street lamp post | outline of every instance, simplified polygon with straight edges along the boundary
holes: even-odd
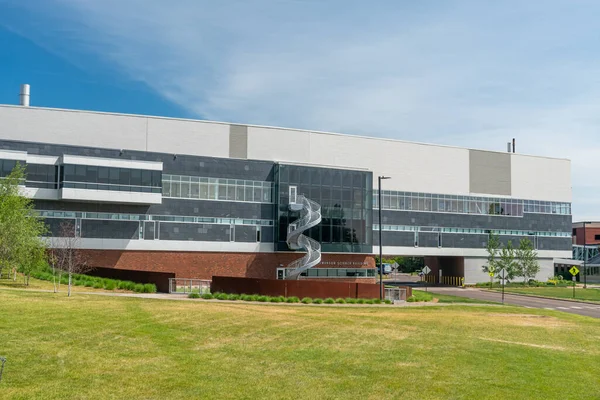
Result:
[[[383,300],[383,283],[382,279],[383,273],[382,250],[382,200],[381,185],[381,181],[385,179],[390,179],[390,177],[384,176],[378,176],[378,205],[379,239],[379,264],[380,286],[380,299]]]
[[[586,242],[587,244],[586,229],[586,223],[584,220],[583,225],[583,233],[584,245],[583,266],[584,285],[584,289],[588,288],[587,287],[587,249]]]

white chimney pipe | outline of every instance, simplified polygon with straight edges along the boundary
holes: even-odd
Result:
[[[507,152],[509,153],[513,152],[511,150],[511,142],[507,142]]]
[[[21,85],[20,96],[20,105],[25,107],[29,107],[30,103],[30,85],[28,84],[23,84]]]

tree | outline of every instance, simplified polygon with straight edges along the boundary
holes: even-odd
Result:
[[[47,231],[43,219],[38,216],[34,209],[32,200],[22,195],[22,184],[25,180],[25,168],[18,162],[12,172],[7,176],[0,179],[0,265],[19,270],[27,277],[25,284],[29,283],[29,274],[41,265],[45,252],[45,243],[42,237]]]
[[[71,222],[62,222],[60,225],[60,229],[59,236],[56,240],[55,246],[56,264],[61,270],[68,274],[68,296],[71,296],[72,279],[72,275],[78,273],[84,273],[91,269],[87,264],[85,256],[80,247],[80,242],[79,237],[76,236],[76,230],[74,224]]]
[[[51,249],[48,254],[48,263],[52,269],[53,279],[53,285],[54,293],[57,293],[60,289],[60,283],[62,275],[63,270],[60,268],[58,268],[58,257],[56,249]],[[58,279],[56,278],[58,273]]]
[[[509,240],[505,246],[501,249],[499,258],[496,262],[497,272],[503,269],[505,269],[507,273],[507,278],[509,281],[514,279],[518,271],[518,264],[515,258],[515,251],[510,240]]]
[[[500,247],[500,242],[498,236],[491,231],[488,236],[488,241],[486,245],[486,250],[488,254],[487,260],[487,264],[482,267],[484,271],[490,275],[490,284],[493,285],[493,279],[499,269],[497,267],[497,260],[498,254]]]
[[[516,255],[516,259],[518,264],[518,276],[523,276],[524,282],[528,282],[531,278],[535,277],[540,270],[537,253],[534,249],[532,242],[527,238],[520,240],[519,247],[515,250]]]

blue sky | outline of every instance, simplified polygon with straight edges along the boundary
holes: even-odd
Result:
[[[513,136],[517,139],[517,152],[572,159],[574,219],[600,219],[600,186],[595,167],[600,150],[600,37],[597,20],[600,3],[594,0],[457,1],[249,0],[170,0],[0,0],[0,103],[16,103],[19,83],[32,84],[32,105],[174,116],[283,126],[429,142],[502,151]]]

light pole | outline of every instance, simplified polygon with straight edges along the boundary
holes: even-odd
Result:
[[[587,249],[586,242],[587,244],[586,229],[586,221],[584,221],[583,224],[583,230],[584,248],[583,265],[584,285],[584,289],[588,288],[587,287]]]
[[[380,299],[383,300],[383,283],[382,279],[383,273],[382,250],[382,200],[381,185],[381,181],[385,179],[390,179],[390,177],[382,176],[378,176],[378,211],[379,233],[379,264],[380,286]]]

